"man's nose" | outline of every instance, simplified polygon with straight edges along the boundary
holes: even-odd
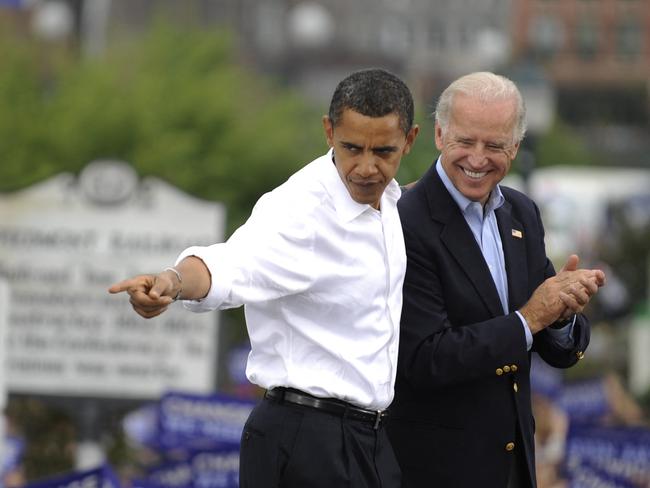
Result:
[[[475,144],[471,149],[468,158],[469,163],[473,166],[479,166],[483,164],[486,158],[485,150],[485,146],[481,144]]]
[[[357,166],[356,170],[359,175],[365,178],[369,177],[377,173],[377,167],[374,155],[371,153],[364,155],[360,160]]]

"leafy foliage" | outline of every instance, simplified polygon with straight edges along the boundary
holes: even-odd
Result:
[[[239,225],[259,195],[280,183],[293,171],[326,149],[320,123],[320,113],[287,89],[249,74],[233,61],[230,37],[223,32],[177,29],[160,24],[144,37],[114,48],[102,58],[77,61],[68,58],[46,64],[47,72],[43,73],[43,62],[37,46],[0,39],[0,154],[4,155],[0,169],[0,191],[15,190],[61,171],[77,172],[93,159],[116,158],[132,164],[140,175],[156,175],[201,198],[224,202],[230,211],[231,227]]]
[[[566,124],[559,120],[557,120],[548,132],[541,138],[537,152],[537,161],[539,166],[567,165],[578,166],[587,166],[601,163],[597,155],[592,152],[579,135]]]

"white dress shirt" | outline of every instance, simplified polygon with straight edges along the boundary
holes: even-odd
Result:
[[[380,201],[380,211],[352,200],[335,167],[330,152],[301,169],[282,185],[261,197],[247,222],[234,233],[227,242],[205,247],[191,247],[182,252],[177,261],[192,255],[202,259],[211,273],[211,287],[206,297],[199,301],[185,301],[185,306],[194,311],[224,309],[244,305],[251,350],[246,369],[248,380],[264,388],[280,386],[296,388],[316,396],[339,398],[361,407],[378,410],[386,408],[392,402],[397,361],[399,330],[406,259],[402,230],[396,206],[401,191],[394,180],[389,183]]]

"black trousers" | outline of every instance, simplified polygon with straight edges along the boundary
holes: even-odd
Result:
[[[371,423],[341,417],[315,409],[264,399],[251,413],[242,433],[240,463],[240,488],[399,488],[401,481],[401,473],[383,426],[375,431]]]

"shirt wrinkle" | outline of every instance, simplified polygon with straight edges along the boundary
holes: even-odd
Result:
[[[392,402],[396,367],[402,298],[401,293],[406,265],[406,256],[402,231],[396,204],[401,191],[393,179],[381,198],[381,213],[369,205],[357,203],[351,198],[328,153],[305,166],[277,188],[260,198],[250,218],[227,242],[205,247],[192,247],[182,252],[177,261],[191,254],[203,259],[213,278],[211,288],[204,300],[183,302],[192,311],[203,311],[245,305],[246,322],[251,345],[246,372],[250,381],[264,388],[280,386],[296,388],[320,397],[340,398],[365,408],[384,409]]]

